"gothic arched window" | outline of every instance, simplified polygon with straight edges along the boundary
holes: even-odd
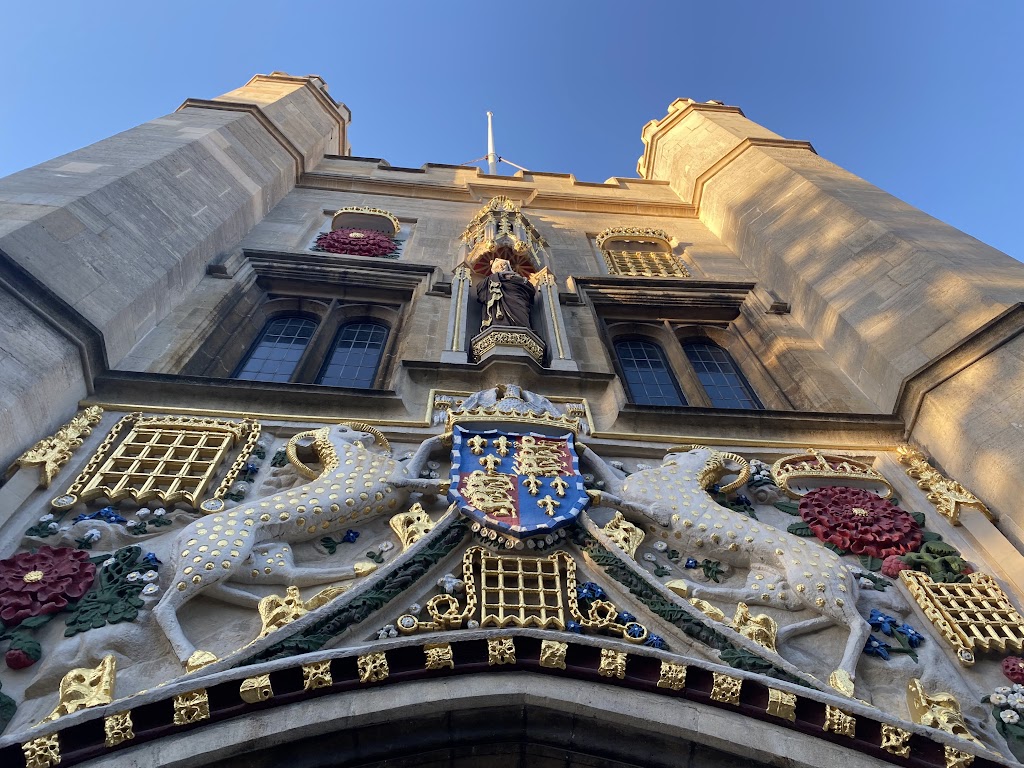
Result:
[[[686,355],[713,408],[763,409],[763,407],[726,350],[714,344],[702,341],[692,341],[681,344]]]
[[[365,388],[372,388],[390,328],[382,323],[363,320],[343,324],[337,334],[328,357],[317,379],[317,383],[326,385]]]
[[[635,339],[615,342],[615,350],[631,401],[636,405],[682,406],[687,404],[682,396],[661,347],[650,341]]]
[[[292,315],[278,317],[270,320],[265,324],[258,339],[240,364],[233,377],[238,379],[267,382],[289,382],[318,324],[314,321],[302,316]]]

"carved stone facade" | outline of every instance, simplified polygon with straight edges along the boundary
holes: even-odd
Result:
[[[882,758],[924,767],[997,766],[1024,756],[1023,647],[1024,437],[1004,408],[1021,388],[1024,266],[869,186],[819,157],[808,143],[779,138],[732,106],[679,100],[643,129],[639,178],[587,185],[555,172],[492,178],[471,167],[429,165],[415,172],[351,155],[347,111],[317,78],[272,73],[214,100],[190,99],[174,114],[0,182],[0,268],[2,410],[0,517],[0,765],[151,764],[158,756],[185,766],[361,744],[352,766],[425,755],[437,746],[495,757],[559,747],[561,764],[677,765],[679,755],[764,764],[877,766]],[[477,291],[497,257],[535,291],[516,325],[487,324]]]

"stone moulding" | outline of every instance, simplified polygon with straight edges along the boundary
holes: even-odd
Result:
[[[385,686],[415,681],[424,675],[517,674],[523,671],[566,677],[685,699],[695,704],[725,707],[741,715],[789,729],[811,738],[814,732],[842,734],[845,745],[859,751],[885,750],[900,757],[910,753],[920,767],[946,768],[946,751],[933,748],[910,751],[909,734],[949,749],[962,766],[972,759],[978,767],[996,768],[985,749],[930,728],[896,720],[854,700],[840,700],[836,696],[738,671],[641,647],[609,646],[609,640],[541,630],[478,632],[460,639],[460,633],[408,638],[329,653],[326,657],[304,662],[299,658],[282,659],[255,670],[250,666],[203,676],[203,669],[163,687],[127,697],[93,709],[82,710],[31,730],[0,738],[0,765],[18,765],[28,753],[40,768],[58,764],[69,766],[97,756],[97,749],[107,753],[165,734],[171,724],[203,727],[203,723],[247,716],[251,709],[283,706],[308,696],[328,695],[324,683],[339,692],[355,690],[370,682]],[[167,722],[131,723],[131,710],[160,700],[175,704],[156,711],[166,712]],[[234,689],[236,698],[207,699],[206,688]],[[60,728],[76,726],[74,746],[60,744]],[[81,729],[81,724],[94,719],[104,723],[104,729]],[[332,661],[337,665],[331,683],[324,679]],[[480,665],[490,654],[496,665]],[[575,661],[563,669],[566,654]],[[855,719],[866,726],[855,730]]]

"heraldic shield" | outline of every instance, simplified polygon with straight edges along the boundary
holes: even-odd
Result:
[[[463,513],[482,525],[519,540],[553,532],[572,523],[589,502],[571,432],[555,437],[531,433],[517,433],[498,430],[476,430],[455,426],[453,433],[452,464],[449,500],[457,504]]]

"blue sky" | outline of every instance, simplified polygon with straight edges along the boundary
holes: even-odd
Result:
[[[531,170],[570,172],[587,181],[635,175],[642,126],[677,97],[723,100],[785,137],[810,140],[820,154],[910,203],[1019,258],[1024,258],[1019,184],[1024,176],[1022,82],[1024,2],[988,2],[685,2],[419,2],[179,2],[172,3],[66,2],[9,4],[4,13],[7,77],[0,131],[0,177],[173,111],[187,97],[210,98],[242,85],[254,72],[319,73],[353,113],[351,138],[355,155],[385,158],[395,166],[465,162],[485,153],[485,111],[495,111],[498,152]]]

